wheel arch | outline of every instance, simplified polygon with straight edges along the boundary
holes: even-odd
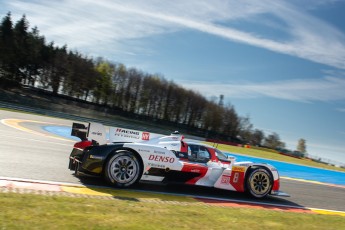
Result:
[[[247,180],[250,174],[254,169],[261,168],[267,170],[269,172],[271,179],[272,186],[271,187],[269,193],[270,194],[272,190],[274,181],[274,177],[272,172],[270,168],[264,165],[258,165],[254,164],[250,166],[249,166],[247,170],[246,171],[244,179],[244,184],[245,182],[244,188],[244,192],[247,192],[248,190],[247,185],[246,187],[247,181]]]
[[[106,167],[105,167],[108,161],[117,153],[121,151],[128,151],[135,155],[138,159],[140,164],[141,172],[140,171],[141,175],[142,175],[144,168],[144,164],[142,158],[138,152],[133,149],[125,147],[121,147],[113,150],[111,152],[106,158],[103,163],[102,172],[103,177],[105,174]]]

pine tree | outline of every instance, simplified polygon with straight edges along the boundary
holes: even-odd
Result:
[[[15,74],[16,70],[14,62],[15,61],[14,50],[15,45],[14,44],[14,39],[13,24],[11,16],[11,15],[10,11],[3,19],[0,25],[0,71],[1,69],[0,76],[0,83],[4,85],[5,88],[9,86],[18,85],[15,81]]]

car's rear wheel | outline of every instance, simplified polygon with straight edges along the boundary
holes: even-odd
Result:
[[[110,158],[106,165],[105,172],[105,177],[109,183],[115,186],[120,187],[127,187],[132,185],[136,183],[140,179],[141,171],[142,171],[140,162],[136,155],[129,151],[124,150],[116,153]]]
[[[256,198],[262,198],[266,196],[271,190],[272,186],[272,179],[271,175],[266,169],[262,168],[255,168],[250,171],[248,176],[246,180],[246,184],[247,192],[252,196]]]

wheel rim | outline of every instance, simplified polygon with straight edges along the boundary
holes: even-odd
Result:
[[[132,158],[129,156],[120,156],[116,158],[115,158],[113,162],[111,163],[110,168],[110,174],[111,176],[116,182],[121,183],[127,183],[131,181],[136,177],[138,169],[138,165],[136,161]]]
[[[269,190],[270,186],[270,179],[267,173],[259,171],[260,172],[256,172],[251,176],[250,181],[250,185],[251,189],[255,194],[260,195],[266,194]]]

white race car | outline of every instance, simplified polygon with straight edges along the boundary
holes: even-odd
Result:
[[[246,192],[256,198],[263,198],[270,194],[274,195],[289,196],[279,191],[280,184],[278,170],[271,165],[248,162],[235,162],[235,157],[226,154],[214,147],[196,142],[187,141],[180,135],[175,133],[169,136],[155,136],[147,132],[118,128],[110,128],[109,135],[110,142],[107,143],[105,127],[97,123],[91,123],[87,126],[82,124],[74,123],[72,129],[72,135],[79,137],[83,140],[75,144],[69,158],[69,169],[74,170],[76,175],[85,174],[103,177],[112,185],[118,187],[128,187],[140,181],[152,181],[166,183],[180,183],[192,185],[212,187],[231,191]]]

